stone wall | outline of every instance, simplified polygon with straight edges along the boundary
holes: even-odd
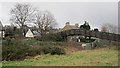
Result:
[[[95,37],[101,39],[107,40],[116,41],[120,42],[120,35],[118,34],[109,33],[105,32],[93,31],[88,30],[74,29],[70,29],[72,30],[68,30],[60,32],[63,37],[64,35],[64,37],[77,35],[82,36],[88,36]]]

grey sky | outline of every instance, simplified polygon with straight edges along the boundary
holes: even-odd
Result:
[[[79,25],[83,24],[85,20],[89,22],[89,23],[92,27],[93,28],[100,28],[102,24],[107,23],[113,24],[114,25],[118,25],[118,6],[117,2],[32,2],[27,4],[31,4],[34,8],[35,7],[39,8],[40,11],[47,10],[51,12],[54,16],[57,21],[59,27],[63,27],[66,22],[68,21],[72,24],[78,23]],[[11,2],[6,2],[8,3],[2,2],[4,3],[0,3],[0,19],[2,22],[2,24],[7,24],[11,23],[9,22],[10,14],[10,9],[14,7],[15,3]]]

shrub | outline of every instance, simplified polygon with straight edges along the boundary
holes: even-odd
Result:
[[[14,41],[16,40],[13,41],[12,39],[11,43],[13,44],[7,45],[3,45],[2,54],[3,60],[19,60],[24,59],[28,48],[29,47],[23,44],[19,41]],[[8,42],[7,40],[6,42]],[[4,41],[4,43],[5,43],[5,42]]]
[[[3,56],[2,60],[7,60],[5,61],[14,60],[23,60],[27,57],[25,56],[34,56],[42,54],[40,53],[46,54],[50,53],[52,55],[57,54],[58,55],[65,54],[64,49],[61,48],[57,46],[53,45],[45,45],[44,43],[44,46],[32,45],[27,45],[32,43],[27,43],[27,41],[23,40],[9,39],[8,37],[7,39],[3,41],[2,58]]]
[[[51,53],[53,56],[55,54],[60,55],[65,54],[65,52],[62,48],[56,47],[55,46]]]
[[[42,54],[41,53],[39,48],[33,48],[31,47],[28,49],[27,56],[34,56]]]
[[[56,41],[54,42],[59,41],[64,41],[63,37],[59,34],[48,34],[44,35],[38,39],[37,37],[37,39],[41,41]]]
[[[37,45],[38,42],[39,41],[33,38],[27,38],[22,40],[21,39],[22,43],[24,43],[26,45]]]
[[[46,54],[50,53],[52,55],[56,55],[54,54],[60,55],[65,54],[65,53],[64,49],[61,48],[57,46],[44,46],[40,48],[41,53]]]

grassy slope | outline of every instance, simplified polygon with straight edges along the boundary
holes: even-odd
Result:
[[[41,55],[41,57],[37,59],[27,59],[23,61],[3,61],[3,66],[71,66],[69,65],[74,66],[74,65],[77,66],[117,66],[118,64],[118,51],[113,49],[103,48],[99,49],[91,50],[85,50],[79,51],[64,55],[59,55],[61,56],[57,55]]]

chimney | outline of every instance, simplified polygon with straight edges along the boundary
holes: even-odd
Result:
[[[75,27],[79,27],[78,22],[77,24],[76,22]]]
[[[66,25],[70,25],[70,23],[68,22],[66,22]]]

